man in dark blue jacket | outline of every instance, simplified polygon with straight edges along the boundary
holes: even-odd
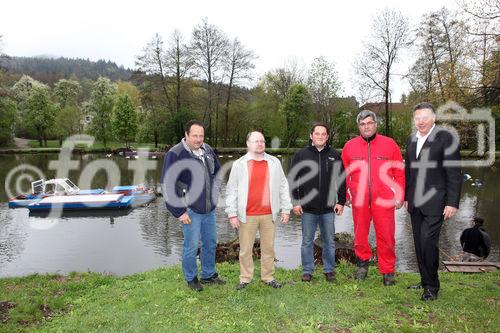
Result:
[[[328,144],[329,130],[327,124],[317,123],[312,126],[310,137],[311,143],[306,147],[296,152],[292,160],[289,176],[292,195],[293,212],[301,217],[302,229],[302,238],[301,255],[303,270],[302,281],[307,282],[311,281],[314,268],[313,243],[316,230],[319,225],[323,246],[322,252],[323,270],[327,282],[335,281],[335,246],[334,237],[335,233],[334,214],[342,215],[346,197],[344,180],[339,177],[343,174],[343,166],[340,154]]]
[[[164,196],[167,208],[174,217],[178,218],[182,224],[184,239],[183,245],[182,266],[183,273],[189,287],[200,292],[203,288],[198,279],[197,257],[198,245],[201,238],[201,283],[210,284],[225,284],[224,280],[220,279],[215,269],[215,254],[217,243],[215,211],[220,184],[218,172],[220,168],[219,160],[211,147],[204,143],[204,127],[201,122],[193,120],[187,123],[185,127],[185,138],[167,152],[164,162],[161,181]]]

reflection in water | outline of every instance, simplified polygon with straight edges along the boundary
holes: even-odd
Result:
[[[15,222],[20,219],[17,216],[20,212],[8,209],[7,204],[5,203],[0,203],[0,267],[5,265],[10,262],[12,262],[24,251],[24,243],[29,234]]]
[[[29,216],[27,209],[9,209],[6,204],[7,198],[1,185],[0,197],[0,276],[9,276],[49,272],[68,273],[72,271],[92,271],[113,273],[120,275],[130,274],[168,265],[179,264],[182,251],[182,229],[180,223],[168,213],[161,197],[146,207],[140,207],[130,212],[108,211],[64,213],[62,217],[54,221],[40,216]],[[497,168],[500,164],[493,168],[469,168],[465,171],[474,179],[480,179],[485,185],[481,187],[473,187],[471,181],[464,183],[460,209],[454,219],[445,222],[441,231],[440,247],[442,261],[460,254],[459,236],[462,230],[469,226],[470,218],[477,213],[485,218],[485,226],[492,239],[492,250],[489,260],[499,261],[500,228],[494,223],[499,211],[496,189],[500,183]],[[300,264],[301,227],[299,218],[293,217],[288,225],[276,225],[276,248],[277,266],[296,269]],[[416,271],[416,267],[410,220],[406,210],[396,210],[396,250],[398,271]],[[4,184],[6,175],[10,169],[23,163],[33,164],[43,170],[47,178],[54,177],[53,171],[47,170],[48,162],[57,158],[56,154],[37,155],[8,155],[2,157],[2,167],[0,171],[0,183]],[[238,233],[229,226],[222,206],[217,208],[217,230],[219,241],[228,241],[238,237]],[[346,208],[343,215],[335,219],[336,232],[353,232],[351,209]],[[133,172],[126,171],[129,160],[121,157],[112,157],[122,171],[120,184],[133,184]],[[149,171],[146,176],[146,184],[157,186],[163,161],[159,158],[156,170]],[[105,172],[100,170],[92,181],[92,188],[104,188],[108,180]],[[81,162],[82,168],[105,155],[94,155],[73,156]],[[72,170],[69,174],[70,179],[78,180],[81,172]],[[285,171],[289,164],[289,157],[282,157]],[[373,226],[369,241],[375,245]],[[44,224],[51,224],[49,229],[43,230]],[[28,192],[30,183],[22,185]],[[224,182],[221,197],[226,191]],[[222,159],[223,164],[228,159]]]

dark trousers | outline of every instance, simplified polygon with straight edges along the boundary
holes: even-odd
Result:
[[[411,219],[413,234],[415,249],[419,270],[421,277],[421,283],[423,288],[428,289],[435,293],[438,293],[440,287],[438,275],[439,261],[439,247],[438,247],[440,231],[443,220],[443,215],[434,216],[432,215],[424,215],[419,208],[414,208],[411,214]]]

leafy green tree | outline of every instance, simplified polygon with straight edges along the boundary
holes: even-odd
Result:
[[[347,141],[359,134],[356,122],[356,117],[359,111],[359,107],[358,103],[354,97],[335,97],[334,102],[335,108],[333,126],[331,129],[333,133],[330,139],[331,142],[335,148],[342,148]]]
[[[391,123],[392,121],[391,127],[393,130],[392,134],[393,134],[392,138],[397,142],[400,147],[404,147],[405,145],[406,139],[413,129],[413,117],[412,110],[413,110],[411,105],[406,105],[404,109],[393,113],[391,119]]]
[[[303,78],[302,69],[296,64],[292,63],[284,67],[273,70],[266,73],[263,78],[261,84],[264,88],[266,92],[271,94],[280,102],[286,97],[288,93],[291,86],[295,84],[301,83],[304,81]]]
[[[35,86],[31,91],[25,103],[26,114],[23,120],[27,126],[35,135],[38,139],[40,146],[40,148],[44,142],[46,148],[47,144],[48,136],[54,132],[54,122],[56,113],[56,109],[51,99],[50,88],[47,86],[43,85],[41,86]]]
[[[160,136],[164,129],[167,117],[167,113],[164,107],[162,109],[162,93],[151,80],[145,80],[139,87],[140,104],[138,108],[138,119],[139,123],[138,132],[138,137],[141,142],[154,142],[156,147],[158,147]]]
[[[118,139],[124,141],[127,148],[130,148],[130,143],[134,141],[137,133],[137,114],[134,108],[131,98],[126,94],[122,94],[118,96],[118,97],[114,106],[112,121],[113,132]]]
[[[63,139],[77,133],[82,133],[83,126],[82,124],[83,116],[78,105],[78,101],[81,90],[79,82],[75,80],[60,79],[55,85],[53,91],[54,99],[57,103],[58,107],[55,122],[55,133],[59,138],[60,146],[62,143]]]
[[[59,139],[59,144],[62,145],[63,139],[78,133],[81,134],[83,125],[82,117],[79,106],[74,105],[67,105],[62,108],[57,108],[55,119],[55,134]]]
[[[102,141],[105,147],[107,143],[112,137],[112,128],[111,121],[116,93],[116,86],[107,78],[100,77],[94,84],[88,108],[92,116],[92,120],[90,128],[92,133],[96,138],[97,140]]]
[[[138,89],[133,83],[126,81],[117,81],[116,84],[117,90],[117,94],[120,95],[125,94],[129,96],[133,105],[134,105],[134,109],[140,106],[140,93]]]
[[[61,79],[55,84],[53,92],[56,102],[58,102],[60,107],[64,108],[68,105],[72,106],[76,106],[78,104],[78,100],[79,94],[81,89],[78,81],[72,80]]]
[[[16,103],[17,112],[16,117],[21,121],[17,121],[15,127],[15,136],[26,137],[33,137],[30,131],[27,127],[25,122],[21,120],[26,119],[27,113],[27,105],[26,107],[27,100],[33,88],[38,85],[42,85],[42,83],[33,79],[29,75],[24,75],[12,86],[11,93]]]
[[[333,63],[328,62],[327,58],[319,57],[314,59],[309,72],[307,83],[312,98],[315,120],[323,122],[328,125],[332,132],[333,129],[333,120],[334,106],[333,102],[340,88],[340,82]]]
[[[299,137],[306,134],[308,128],[303,124],[309,124],[311,116],[311,97],[306,87],[302,84],[295,84],[290,86],[289,90],[281,105],[281,110],[285,117],[286,122],[285,135],[286,148],[294,145]]]
[[[234,129],[236,128],[240,129],[240,135],[241,141],[236,143],[245,145],[245,134],[251,130],[260,130],[264,134],[266,138],[271,139],[276,137],[282,139],[283,132],[283,128],[285,128],[285,118],[282,112],[280,112],[280,104],[276,99],[274,94],[267,92],[263,85],[261,84],[254,88],[251,92],[252,97],[248,103],[248,110],[244,110],[240,107],[236,108],[235,109],[229,123],[231,127],[230,133],[234,134]]]
[[[33,88],[39,86],[44,86],[42,83],[34,79],[27,75],[23,75],[13,86],[12,89],[15,98],[19,109],[23,109],[24,108],[22,104],[25,103],[30,95]]]
[[[16,106],[14,101],[8,97],[0,96],[0,145],[2,146],[7,145],[12,142],[16,115]]]

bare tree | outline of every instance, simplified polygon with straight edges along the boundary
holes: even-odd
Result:
[[[410,70],[409,80],[414,92],[418,92],[424,99],[442,102],[451,99],[460,102],[465,102],[473,85],[474,78],[472,65],[474,61],[475,53],[479,45],[473,46],[467,32],[467,24],[455,13],[450,13],[445,7],[437,11],[425,14],[417,30],[417,60]]]
[[[458,1],[458,3],[465,12],[473,16],[478,19],[483,20],[498,20],[500,17],[500,2],[497,0],[466,0],[468,1],[462,0]],[[497,24],[496,29],[500,29]]]
[[[163,93],[168,105],[171,115],[175,117],[175,108],[173,107],[172,98],[168,88],[168,83],[166,59],[163,39],[158,33],[153,38],[146,46],[143,50],[143,54],[138,56],[136,60],[136,65],[139,70],[145,73],[153,76],[159,79]]]
[[[181,95],[183,82],[193,65],[193,60],[189,51],[189,47],[184,42],[181,33],[176,29],[172,34],[169,45],[169,47],[166,51],[166,63],[168,75],[174,79],[175,93],[175,109],[176,113],[179,113],[182,105],[182,97]]]
[[[474,53],[473,69],[476,75],[479,76],[478,82],[474,88],[477,99],[475,103],[480,100],[483,105],[494,105],[499,103],[500,89],[498,85],[499,70],[498,59],[498,42],[500,39],[500,2],[493,0],[470,0],[468,1],[458,1],[459,4],[466,14],[465,17],[468,21],[467,31],[472,41],[472,49]]]
[[[222,66],[224,59],[227,55],[228,45],[228,41],[224,33],[216,26],[208,23],[208,19],[206,17],[199,25],[194,28],[192,35],[191,49],[194,65],[201,75],[201,78],[206,80],[207,84],[207,100],[204,112],[203,120],[207,125],[207,135],[210,139],[212,136],[213,88],[214,82],[217,82],[217,74],[222,70]]]
[[[398,60],[401,50],[406,47],[409,40],[409,26],[408,19],[399,12],[389,9],[385,9],[376,16],[372,26],[372,34],[370,40],[364,43],[364,50],[355,65],[356,71],[359,78],[359,84],[363,89],[382,94],[385,102],[385,133],[390,136],[390,119],[389,110],[391,75],[393,75],[393,66]]]
[[[228,56],[224,62],[224,68],[228,76],[227,92],[225,104],[225,114],[224,137],[225,143],[228,138],[228,128],[229,110],[233,86],[242,80],[247,80],[251,79],[251,70],[256,67],[253,62],[256,57],[253,51],[246,49],[236,37],[230,45]]]

